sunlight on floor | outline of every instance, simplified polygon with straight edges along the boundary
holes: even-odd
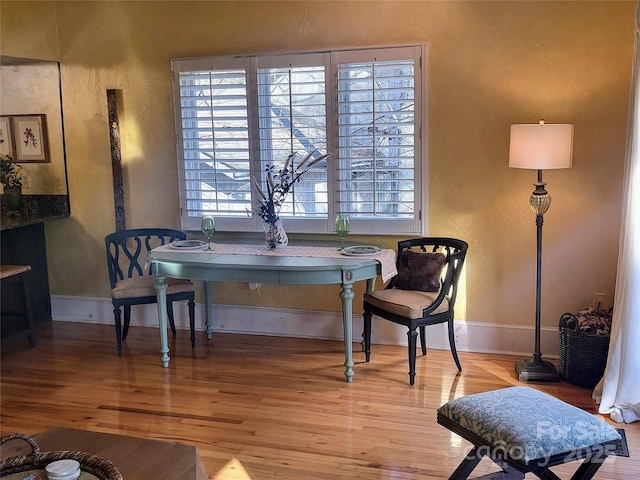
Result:
[[[251,480],[251,478],[242,465],[238,459],[232,458],[222,469],[221,468],[211,480]]]

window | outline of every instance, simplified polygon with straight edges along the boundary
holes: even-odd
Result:
[[[425,76],[422,70],[423,46],[275,55],[186,59],[172,60],[182,227],[188,230],[198,230],[201,216],[206,213],[215,215],[218,230],[257,231],[262,229],[260,219],[253,211],[252,176],[263,181],[266,165],[275,165],[277,171],[294,151],[300,160],[313,150],[332,153],[328,160],[319,162],[296,183],[280,213],[289,232],[333,233],[336,213],[349,213],[352,233],[371,234],[421,234],[425,192],[426,150],[421,134],[425,113],[424,102]]]

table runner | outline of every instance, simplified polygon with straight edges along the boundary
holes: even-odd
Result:
[[[341,258],[339,259],[352,258],[376,259],[381,265],[381,276],[384,283],[397,274],[396,265],[396,254],[394,250],[390,249],[384,249],[378,254],[367,255],[347,256],[343,255],[334,247],[308,246],[294,246],[290,245],[273,249],[269,249],[266,245],[254,244],[225,244],[212,242],[210,247],[214,250],[210,252],[200,249],[192,249],[194,250],[172,248],[170,245],[163,245],[152,250],[155,252],[187,253],[235,254],[273,256],[308,257],[315,258]]]

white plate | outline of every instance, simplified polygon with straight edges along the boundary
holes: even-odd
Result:
[[[170,248],[181,250],[195,250],[204,248],[207,244],[205,242],[198,240],[184,240],[180,241],[176,241],[169,244]]]
[[[341,250],[341,254],[348,256],[375,255],[379,253],[383,250],[379,247],[375,246],[350,246],[345,248]]]

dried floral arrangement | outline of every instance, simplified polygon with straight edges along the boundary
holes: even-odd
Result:
[[[302,175],[309,171],[314,165],[332,155],[327,153],[313,157],[318,154],[318,150],[316,149],[309,153],[296,165],[295,159],[297,151],[289,155],[282,169],[276,172],[274,164],[268,164],[265,169],[266,177],[266,190],[261,187],[257,179],[253,177],[253,183],[259,197],[258,204],[255,213],[262,218],[265,223],[274,224],[279,220],[279,212],[294,184],[300,181]]]

